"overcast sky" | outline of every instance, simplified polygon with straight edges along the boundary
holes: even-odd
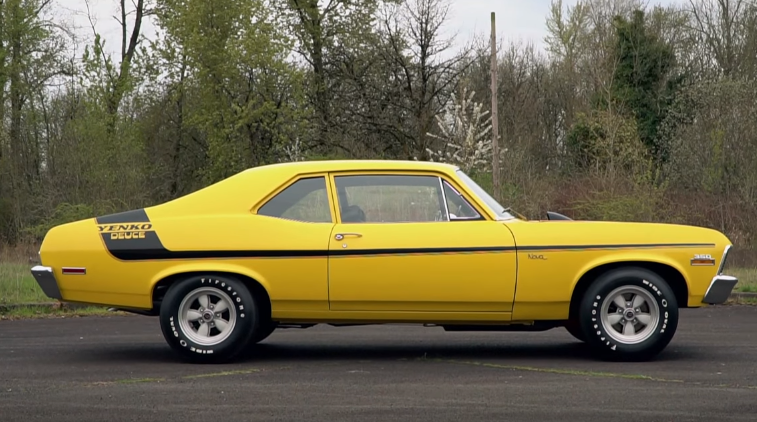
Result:
[[[545,21],[549,10],[550,0],[450,0],[451,9],[445,31],[447,36],[456,34],[457,44],[464,43],[476,35],[488,37],[490,33],[490,12],[496,12],[497,38],[506,42],[518,40],[532,42],[538,47],[542,47],[545,34]],[[90,6],[96,24],[96,28],[106,40],[106,48],[112,52],[118,51],[120,47],[120,29],[118,23],[112,17],[118,13],[118,0],[89,0]],[[74,25],[80,35],[91,37],[92,31],[87,16],[87,8],[84,0],[56,0],[58,4],[56,10],[56,15]],[[155,33],[155,27],[149,23],[144,28],[144,35],[151,38]],[[669,4],[676,0],[649,0],[651,4]],[[576,0],[564,0],[564,4],[569,5],[575,4]]]

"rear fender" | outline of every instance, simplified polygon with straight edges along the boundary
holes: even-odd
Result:
[[[194,262],[192,263],[182,263],[167,268],[157,273],[151,281],[151,291],[154,291],[155,287],[160,281],[172,276],[185,273],[209,273],[220,272],[238,274],[248,277],[258,282],[266,291],[270,291],[268,282],[258,273],[245,266],[232,263],[216,262]]]

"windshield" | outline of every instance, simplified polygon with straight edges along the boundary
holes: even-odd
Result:
[[[506,211],[504,207],[501,205],[490,195],[473,180],[462,171],[458,169],[457,171],[458,175],[467,186],[469,188],[488,206],[497,217],[499,219],[511,219],[515,218],[513,215]]]

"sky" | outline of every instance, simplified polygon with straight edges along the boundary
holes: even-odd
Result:
[[[532,42],[539,49],[543,49],[546,32],[545,20],[549,12],[551,0],[448,0],[450,5],[449,19],[444,29],[446,37],[455,36],[456,45],[461,46],[476,36],[490,37],[490,13],[496,12],[496,29],[498,41],[508,43],[512,41]],[[120,27],[113,17],[118,14],[118,0],[89,0],[89,5],[97,30],[106,41],[106,49],[113,53],[120,49]],[[56,0],[55,12],[57,18],[63,19],[76,28],[76,33],[91,40],[93,32],[87,16],[87,6],[85,0]],[[143,28],[144,35],[151,39],[155,34],[155,26],[148,22]],[[676,0],[648,0],[652,4],[669,4]],[[576,0],[563,0],[564,5],[576,4]]]

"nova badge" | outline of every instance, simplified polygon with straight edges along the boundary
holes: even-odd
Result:
[[[528,258],[530,259],[547,260],[547,259],[544,255],[538,254],[528,254]]]
[[[695,254],[691,261],[690,261],[692,266],[715,266],[715,259],[709,254]]]

